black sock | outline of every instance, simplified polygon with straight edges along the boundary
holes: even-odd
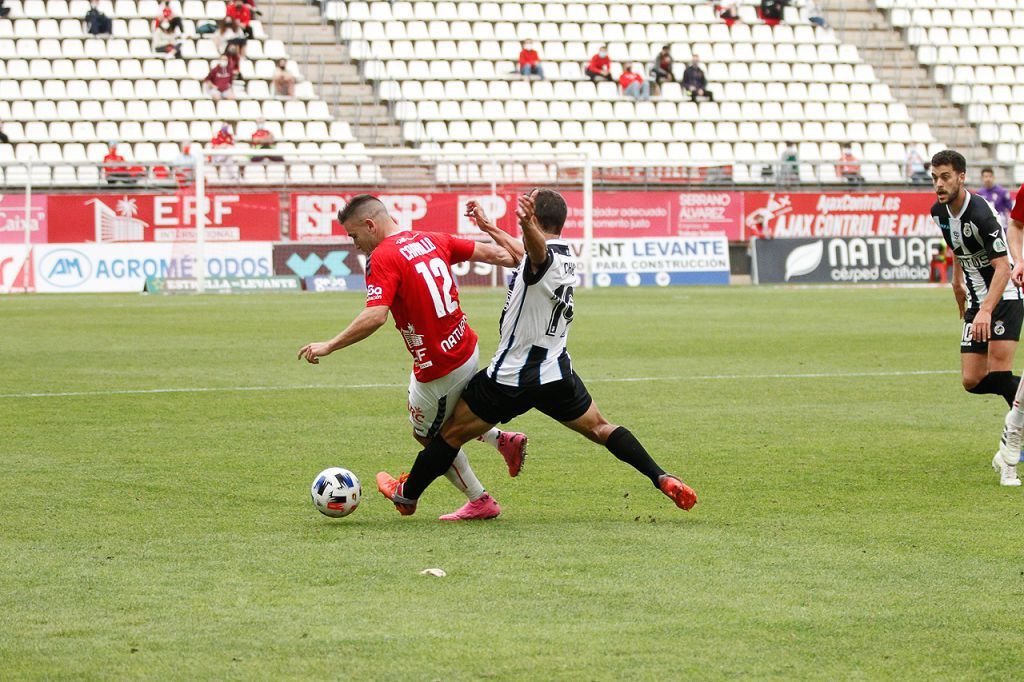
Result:
[[[658,478],[665,473],[650,456],[641,444],[627,428],[620,426],[612,432],[605,445],[610,452],[620,460],[632,466],[650,479],[654,485],[658,487]]]
[[[419,453],[404,484],[402,496],[416,501],[428,486],[437,478],[445,474],[458,454],[459,448],[451,447],[439,434]]]
[[[974,387],[967,391],[976,394],[993,394],[1002,396],[1009,406],[1012,407],[1015,397],[1018,385],[1020,381],[1020,377],[1013,375],[1011,371],[1001,371],[997,372],[990,372]]]

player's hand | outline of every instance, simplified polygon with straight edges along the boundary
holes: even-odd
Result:
[[[960,319],[963,319],[966,311],[966,301],[967,295],[965,290],[954,288],[954,295],[958,306]]]
[[[482,230],[486,232],[496,229],[492,221],[487,216],[479,202],[473,200],[467,201],[467,208],[465,216],[469,218]]]
[[[329,355],[332,351],[328,342],[317,342],[308,344],[302,347],[298,354],[298,359],[305,359],[311,364],[319,364],[319,358]]]
[[[535,202],[534,198],[536,191],[535,189],[533,193],[521,195],[518,199],[518,207],[516,212],[521,228],[526,229],[535,219]]]
[[[972,328],[972,337],[975,342],[989,342],[991,335],[991,312],[982,309],[978,311],[973,321]]]
[[[1024,263],[1019,262],[1014,265],[1011,275],[1011,281],[1018,287],[1024,286]]]

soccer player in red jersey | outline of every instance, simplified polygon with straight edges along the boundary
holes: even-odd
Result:
[[[320,358],[363,340],[385,324],[390,311],[413,359],[408,408],[416,440],[427,446],[453,412],[463,390],[477,371],[478,359],[477,337],[461,308],[450,265],[468,260],[514,267],[512,256],[503,248],[439,233],[402,230],[375,196],[359,194],[339,213],[338,219],[361,252],[368,256],[366,271],[367,300],[365,309],[339,334],[329,341],[304,345],[297,356],[317,365]],[[467,504],[455,512],[441,517],[442,521],[493,518],[501,512],[498,504],[484,489],[471,468],[464,452],[460,451],[445,477],[468,498]],[[492,429],[479,438],[497,448],[505,459],[511,476],[518,475],[526,451],[526,435]]]

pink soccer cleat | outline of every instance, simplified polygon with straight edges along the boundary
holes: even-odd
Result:
[[[484,493],[484,495],[474,501],[470,501],[454,512],[439,517],[440,520],[449,521],[472,520],[483,520],[497,517],[500,513],[501,509],[497,502],[488,493]]]
[[[498,439],[497,449],[502,455],[507,465],[510,477],[516,477],[520,472],[527,454],[527,447],[528,439],[526,435],[522,433],[510,432],[501,432]]]

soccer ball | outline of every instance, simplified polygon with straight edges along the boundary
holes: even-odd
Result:
[[[321,472],[315,479],[311,487],[311,495],[312,501],[317,510],[326,516],[338,518],[346,516],[354,511],[358,506],[361,496],[361,486],[357,477],[349,470],[338,467],[331,467]]]

